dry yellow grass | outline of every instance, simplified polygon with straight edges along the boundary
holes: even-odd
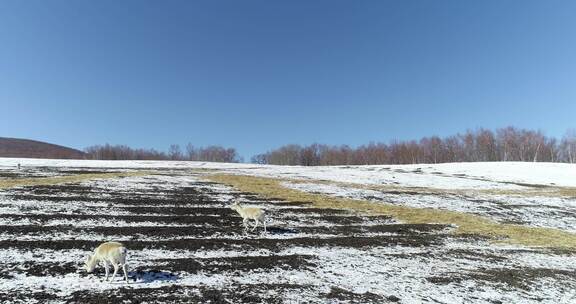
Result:
[[[491,237],[495,240],[515,244],[538,247],[544,247],[576,249],[576,234],[550,228],[539,228],[520,225],[502,224],[480,216],[459,212],[427,208],[417,208],[358,200],[337,198],[319,194],[308,193],[284,187],[280,183],[284,180],[241,175],[216,174],[206,176],[212,181],[229,185],[241,191],[258,194],[268,198],[276,198],[296,202],[304,201],[313,203],[316,208],[331,208],[346,209],[365,214],[374,214],[389,215],[405,223],[429,223],[452,224],[457,225],[456,234],[474,234]]]
[[[48,185],[58,184],[65,183],[69,183],[80,182],[93,179],[103,179],[124,177],[133,176],[138,176],[149,175],[151,172],[138,171],[140,172],[127,172],[105,173],[84,174],[80,174],[67,176],[62,176],[39,178],[30,178],[12,179],[0,180],[0,189],[23,186]]]

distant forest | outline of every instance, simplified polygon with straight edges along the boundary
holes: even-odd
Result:
[[[334,146],[319,144],[314,144],[306,146],[294,145],[287,145],[263,154],[256,155],[250,160],[254,163],[266,164],[311,166],[326,165],[362,165],[436,163],[455,162],[504,161],[555,162],[576,163],[576,130],[569,130],[561,140],[545,136],[542,132],[511,127],[494,130],[480,129],[442,138],[437,136],[425,137],[419,140],[403,141],[395,141],[388,143],[372,143],[353,148],[346,145]]]
[[[98,145],[89,147],[85,149],[87,159],[106,160],[181,160],[196,161],[219,162],[239,162],[243,161],[242,159],[234,148],[226,148],[218,146],[198,147],[188,143],[184,152],[180,146],[175,144],[171,145],[167,153],[153,149],[134,149],[124,145],[107,145]]]
[[[570,130],[560,139],[546,136],[540,131],[508,127],[494,130],[479,129],[442,138],[437,136],[425,137],[419,140],[401,141],[393,141],[389,143],[372,143],[353,148],[347,145],[335,145],[313,144],[306,146],[291,144],[252,157],[250,162],[261,164],[313,166],[330,165],[355,165],[402,164],[495,161],[565,162],[576,163],[576,130]],[[242,162],[243,160],[234,148],[226,148],[219,146],[199,147],[189,144],[183,149],[178,145],[171,145],[167,153],[151,149],[135,149],[122,145],[111,145],[107,144],[85,148],[86,158],[112,160],[181,160],[223,162]]]

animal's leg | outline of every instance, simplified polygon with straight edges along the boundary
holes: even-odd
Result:
[[[122,268],[124,273],[124,278],[125,276],[126,283],[129,283],[127,273],[126,264],[123,264]]]
[[[255,219],[253,228],[252,229],[253,232],[257,227],[258,225],[258,220],[256,219]]]
[[[104,281],[107,281],[109,273],[108,264],[106,261],[103,261],[103,263],[105,270],[105,276]]]
[[[110,280],[110,282],[113,282],[114,279],[117,274],[119,266],[117,265],[119,264],[113,263],[114,271],[112,276]]]
[[[247,231],[248,229],[248,219],[246,218],[244,219],[243,220],[244,230]]]
[[[266,223],[265,219],[262,219],[262,221],[264,229],[264,233],[268,232],[267,231],[266,227]]]

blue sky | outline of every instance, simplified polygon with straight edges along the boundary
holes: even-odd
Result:
[[[576,1],[333,1],[85,1],[0,0],[0,136],[29,138],[81,148],[95,144],[111,143],[166,150],[171,143],[205,145],[216,144],[235,147],[246,157],[289,143],[308,144],[314,142],[357,145],[370,142],[417,138],[433,135],[445,136],[477,127],[496,128],[509,125],[542,130],[548,135],[561,137],[567,129],[576,126]]]

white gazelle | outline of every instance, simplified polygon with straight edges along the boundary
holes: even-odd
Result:
[[[94,253],[88,256],[85,262],[85,270],[89,273],[93,272],[94,269],[98,263],[98,262],[102,262],[105,269],[105,281],[107,281],[109,273],[108,264],[111,264],[114,268],[114,272],[110,280],[111,283],[118,272],[118,268],[122,267],[124,274],[124,278],[128,284],[128,277],[127,273],[126,264],[127,248],[122,244],[118,242],[105,242],[98,246],[94,251]]]
[[[266,233],[265,212],[262,208],[246,206],[241,206],[237,200],[229,207],[236,211],[243,218],[243,222],[245,230],[249,229],[248,228],[248,220],[255,220],[252,231],[254,231],[260,222],[263,226],[265,234]]]

